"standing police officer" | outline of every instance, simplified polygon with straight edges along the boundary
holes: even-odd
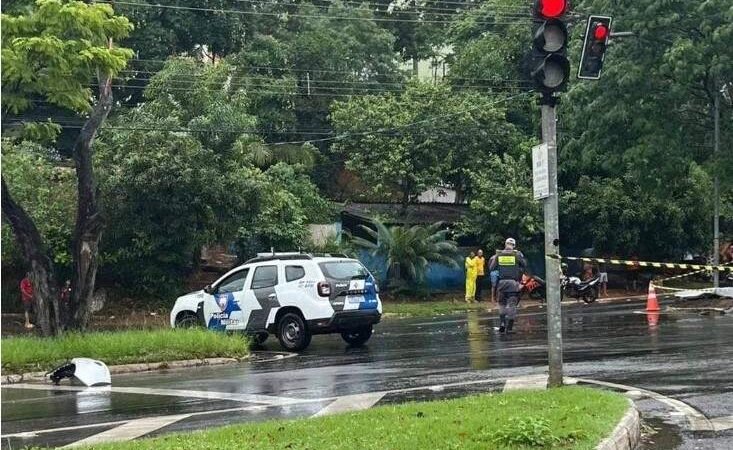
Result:
[[[504,250],[497,252],[496,257],[491,259],[490,270],[498,269],[499,273],[499,280],[497,290],[498,301],[500,306],[500,324],[499,331],[502,333],[506,332],[511,333],[516,316],[521,286],[520,281],[527,265],[523,254],[519,251],[515,249],[517,243],[512,237],[505,240],[505,246]]]

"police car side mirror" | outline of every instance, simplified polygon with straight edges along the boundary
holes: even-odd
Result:
[[[208,294],[212,294],[212,287],[209,283],[209,285],[206,285],[203,289],[204,292]]]

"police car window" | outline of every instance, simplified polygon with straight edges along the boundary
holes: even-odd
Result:
[[[222,281],[218,286],[216,292],[219,293],[229,293],[241,291],[244,287],[245,282],[249,269],[244,269],[229,276]]]
[[[291,282],[303,278],[305,275],[305,269],[301,266],[285,266],[285,272],[286,282]]]
[[[326,277],[331,279],[346,280],[362,278],[366,278],[368,276],[368,272],[359,262],[353,261],[335,261],[331,262],[323,262],[318,264]]]
[[[270,287],[277,285],[278,280],[277,273],[277,266],[272,265],[270,266],[261,266],[256,268],[254,274],[251,286],[252,289],[259,289],[263,288]]]

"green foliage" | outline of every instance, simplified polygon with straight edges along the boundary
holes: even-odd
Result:
[[[538,240],[542,231],[543,222],[540,202],[533,200],[531,165],[529,158],[523,155],[516,157],[507,154],[503,156],[491,155],[482,166],[471,170],[472,181],[475,186],[475,194],[469,202],[470,212],[459,227],[463,234],[477,236],[481,242],[499,246],[507,236],[512,236],[525,243]]]
[[[7,181],[15,200],[24,206],[27,212],[35,222],[53,260],[64,273],[70,270],[71,257],[69,245],[74,225],[76,206],[75,174],[72,168],[59,166],[50,150],[28,141],[16,142],[2,139],[2,164],[3,176]],[[2,256],[3,264],[22,265],[18,248],[10,226],[3,219],[2,234]]]
[[[562,437],[557,435],[551,427],[550,421],[546,419],[538,417],[525,417],[509,423],[497,430],[488,433],[488,437],[496,445],[508,447],[538,447],[542,448],[551,447],[559,444],[575,442],[585,434],[581,431],[574,432]]]
[[[218,333],[202,329],[164,329],[159,330],[77,333],[68,333],[56,338],[16,337],[2,340],[2,372],[11,373],[19,373],[50,370],[79,355],[104,361],[107,365],[138,363],[167,362],[181,360],[220,357],[246,357],[249,352],[246,338],[242,335]]]
[[[620,179],[601,179],[581,177],[576,190],[565,192],[561,199],[562,209],[561,223],[571,243],[584,243],[593,247],[598,253],[626,257],[634,256],[651,258],[678,259],[687,251],[706,251],[708,243],[712,184],[708,174],[693,164],[688,168],[687,181],[687,190],[679,197],[672,199],[660,198],[634,184],[626,185]],[[592,227],[588,225],[587,217],[593,217]],[[664,233],[658,232],[663,225]]]
[[[594,246],[618,254],[638,253],[658,258],[679,258],[685,250],[708,250],[711,240],[711,175],[716,173],[721,177],[722,199],[727,202],[733,185],[729,151],[716,158],[712,154],[712,98],[724,83],[730,82],[733,53],[729,44],[733,39],[733,12],[728,1],[713,0],[697,3],[678,1],[587,1],[581,6],[605,11],[618,18],[613,27],[636,32],[634,38],[620,40],[609,49],[602,78],[599,82],[573,84],[561,109],[560,125],[565,131],[560,147],[560,183],[566,192],[561,234],[569,237],[571,245]],[[721,149],[729,148],[733,142],[732,109],[722,100]],[[731,209],[725,203],[721,209]]]
[[[38,0],[32,13],[15,16],[2,14],[2,101],[3,111],[17,114],[31,107],[33,98],[38,96],[57,106],[80,112],[89,111],[92,92],[87,83],[95,77],[99,71],[109,76],[115,76],[122,69],[134,53],[129,49],[109,46],[109,39],[118,40],[125,37],[133,28],[126,18],[114,15],[111,4],[101,3],[88,4],[80,1]]]
[[[402,95],[368,96],[334,104],[331,117],[338,134],[352,134],[335,142],[334,148],[348,157],[346,165],[369,183],[372,192],[385,196],[400,191],[403,203],[413,199],[425,189],[446,182],[457,190],[460,197],[471,192],[469,169],[481,164],[490,155],[509,151],[516,144],[515,129],[506,122],[503,109],[495,105],[491,98],[475,93],[454,93],[447,85],[412,82]]]
[[[233,239],[239,224],[256,212],[259,204],[257,196],[265,180],[257,169],[228,164],[189,134],[160,131],[115,129],[105,133],[98,143],[97,161],[108,223],[102,247],[104,256],[103,273],[132,291],[163,295],[179,289],[182,276],[194,267],[194,257],[202,245],[220,240]],[[158,123],[141,113],[134,113],[117,123],[124,124],[150,125]]]
[[[324,200],[300,163],[311,164],[318,152],[311,146],[266,146],[256,135],[257,120],[249,113],[253,107],[247,90],[233,81],[234,67],[224,63],[213,66],[188,58],[173,58],[154,76],[145,92],[146,103],[127,111],[116,119],[112,128],[101,136],[98,162],[102,168],[102,184],[110,218],[110,228],[104,241],[105,261],[102,273],[131,289],[162,296],[179,289],[181,279],[197,265],[196,256],[202,245],[215,242],[236,242],[242,255],[247,256],[274,246],[279,250],[293,250],[304,246],[309,223],[324,221],[332,214],[328,203]],[[181,91],[176,84],[181,77],[190,77],[189,90]]]
[[[420,225],[387,227],[384,223],[378,220],[373,220],[375,229],[362,225],[363,231],[367,233],[371,239],[367,239],[356,236],[351,237],[352,244],[368,250],[372,257],[380,257],[385,260],[388,269],[387,280],[391,287],[398,287],[404,283],[409,287],[418,287],[424,284],[426,271],[429,263],[437,263],[452,267],[460,267],[456,261],[457,251],[457,244],[448,238],[449,231],[440,222],[427,226]]]
[[[321,197],[317,188],[299,168],[279,163],[264,172],[265,180],[258,193],[262,205],[257,215],[239,229],[237,237],[240,254],[246,257],[251,256],[258,252],[267,251],[274,247],[276,251],[294,251],[307,248],[308,224],[327,222],[332,214],[330,203]]]

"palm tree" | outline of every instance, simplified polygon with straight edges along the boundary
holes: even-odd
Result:
[[[448,231],[441,221],[428,226],[416,225],[410,227],[404,226],[397,226],[387,227],[382,221],[372,220],[375,229],[364,225],[360,227],[373,239],[366,239],[359,237],[351,237],[352,244],[368,250],[373,257],[383,257],[386,261],[388,272],[388,284],[398,285],[404,282],[411,286],[418,286],[424,284],[427,268],[429,263],[443,264],[452,267],[459,267],[456,257],[457,253],[457,244],[448,238]]]
[[[257,141],[253,142],[239,142],[235,144],[235,150],[242,155],[248,158],[258,167],[264,169],[278,162],[284,162],[288,164],[300,164],[309,169],[313,167],[316,161],[317,151],[311,144],[297,145],[290,144],[276,145],[269,145],[262,142]]]

